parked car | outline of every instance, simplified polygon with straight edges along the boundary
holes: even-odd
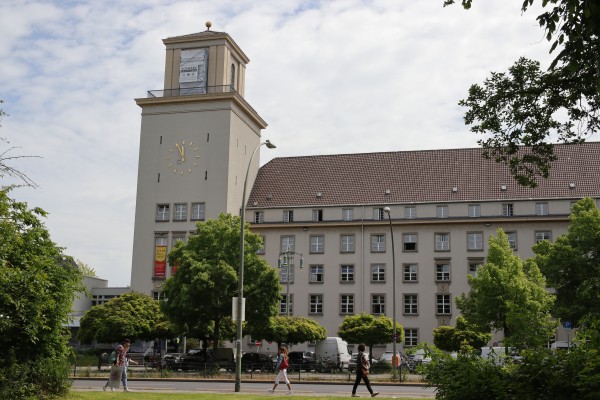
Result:
[[[379,357],[378,361],[381,362],[386,362],[392,364],[393,355],[393,351],[386,351]],[[398,360],[396,365],[399,365],[407,363],[408,359],[402,352],[397,352],[397,357]]]
[[[264,372],[274,372],[274,364],[270,356],[266,354],[262,353],[246,353],[242,355],[241,362],[241,366],[243,370],[248,371],[254,371],[258,370]]]
[[[205,369],[208,363],[212,362],[212,354],[210,350],[198,349],[194,349],[189,351],[185,354],[179,357],[178,366],[182,371],[201,370]]]
[[[310,352],[300,351],[293,351],[288,353],[289,371],[302,371],[302,370],[310,372],[310,371],[315,369],[315,362],[314,353]]]

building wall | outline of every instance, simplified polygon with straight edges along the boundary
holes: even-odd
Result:
[[[508,232],[516,232],[516,252],[523,260],[534,255],[531,249],[536,239],[536,232],[549,231],[553,240],[567,231],[570,206],[575,199],[545,200],[534,199],[525,201],[513,201],[474,203],[417,204],[417,219],[404,219],[404,205],[390,205],[393,225],[396,274],[396,320],[406,329],[415,329],[419,332],[417,342],[433,343],[433,329],[443,325],[454,325],[458,312],[455,301],[456,297],[469,291],[468,281],[469,263],[484,262],[488,249],[488,239],[499,227]],[[265,239],[264,258],[277,269],[278,259],[285,250],[281,245],[283,236],[293,236],[295,245],[293,251],[303,254],[303,269],[299,267],[299,255],[295,256],[294,276],[289,285],[289,292],[292,297],[293,315],[311,317],[327,328],[328,336],[335,336],[345,316],[340,309],[340,295],[354,295],[355,305],[354,314],[362,312],[372,313],[371,295],[379,294],[385,295],[385,315],[392,318],[393,304],[392,256],[389,219],[373,220],[373,208],[380,208],[386,205],[366,206],[320,207],[257,209],[247,210],[246,221],[255,221],[255,212],[263,212],[265,222],[252,224],[251,229]],[[440,294],[450,294],[451,314],[439,315],[436,310],[436,297]],[[418,315],[404,314],[404,294],[418,295]],[[446,251],[435,251],[435,233],[450,233],[450,249]],[[450,264],[450,281],[441,283],[436,280],[436,262]],[[469,251],[467,245],[467,233],[480,233],[483,240],[482,249]],[[340,265],[355,265],[355,282],[342,282],[340,278]],[[405,264],[416,264],[418,268],[418,281],[404,282],[403,271]],[[323,313],[310,313],[309,298],[315,294],[323,294]],[[341,235],[354,235],[355,251],[343,253],[340,248]],[[403,237],[404,233],[417,235],[417,251],[404,251]],[[375,234],[385,237],[385,252],[371,251],[371,237]],[[385,276],[383,283],[371,279],[373,264],[384,264]],[[324,237],[323,253],[311,253],[311,237]],[[323,282],[311,282],[311,266],[323,265]],[[481,217],[468,217],[468,204],[481,204]],[[502,205],[506,202],[514,205],[514,216],[502,217]],[[437,205],[448,205],[448,218],[436,218]],[[536,215],[536,203],[548,203],[548,215]],[[341,221],[343,208],[354,209],[354,220]],[[294,221],[287,223],[283,222],[284,210],[294,210]],[[323,210],[323,221],[313,221],[313,210]],[[281,279],[283,296],[287,295],[288,286],[284,273]],[[311,348],[308,344],[300,347]]]

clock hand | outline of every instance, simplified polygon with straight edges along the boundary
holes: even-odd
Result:
[[[185,157],[185,147],[182,145],[180,148],[181,157],[181,161],[183,162]]]

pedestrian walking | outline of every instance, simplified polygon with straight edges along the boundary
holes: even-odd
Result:
[[[277,362],[275,369],[278,371],[273,388],[267,390],[271,393],[275,393],[274,392],[279,383],[281,378],[283,378],[288,388],[288,395],[294,394],[289,380],[287,376],[287,369],[289,365],[288,360],[288,351],[286,347],[280,346],[278,351],[278,355]]]
[[[365,344],[359,344],[358,347],[357,362],[356,373],[356,377],[352,391],[352,397],[359,397],[356,393],[358,385],[360,384],[361,379],[364,380],[366,386],[372,398],[373,397],[377,396],[379,393],[372,390],[368,377],[370,366],[370,364],[365,354],[364,355],[365,348]]]
[[[115,348],[114,352],[114,359],[113,366],[111,366],[111,374],[108,382],[104,385],[103,390],[106,391],[109,386],[112,392],[116,386],[118,389],[118,383],[119,373],[120,371],[120,378],[123,385],[123,389],[127,392],[131,391],[127,385],[127,368],[128,362],[127,355],[130,345],[130,339],[125,339],[122,343]],[[113,354],[111,354],[111,359],[113,356]]]

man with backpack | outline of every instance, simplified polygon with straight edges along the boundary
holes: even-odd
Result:
[[[116,386],[118,389],[118,380],[120,372],[121,381],[123,384],[124,391],[128,392],[131,391],[127,386],[127,363],[128,365],[127,355],[130,345],[130,339],[125,339],[121,344],[116,347],[109,358],[109,363],[112,362],[111,370],[111,374],[108,382],[104,385],[103,389],[105,392],[107,388],[110,387],[111,391],[114,391],[115,383],[116,380]]]

